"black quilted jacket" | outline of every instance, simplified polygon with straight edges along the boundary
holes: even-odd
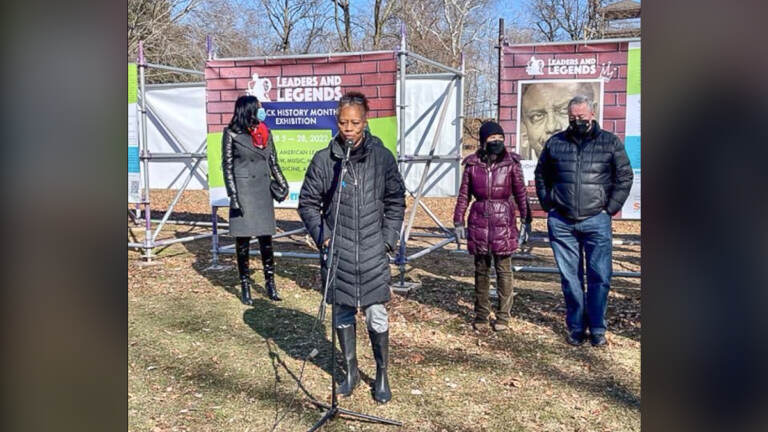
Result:
[[[554,209],[568,219],[580,221],[606,210],[609,215],[616,215],[628,197],[633,179],[633,173],[623,144],[617,136],[601,129],[595,120],[587,136],[582,141],[574,136],[570,128],[549,138],[539,158],[535,173],[536,191],[542,207],[546,211]]]
[[[337,304],[360,307],[387,302],[390,298],[390,271],[387,250],[395,249],[404,217],[405,201],[405,187],[394,157],[382,144],[380,139],[366,132],[362,146],[353,153],[347,174],[345,175],[339,212],[335,250],[337,268],[335,279]],[[318,247],[332,235],[333,219],[337,202],[335,195],[344,154],[341,144],[334,138],[328,147],[316,153],[306,172],[300,195],[298,210],[302,220]],[[324,261],[321,274],[327,275]]]

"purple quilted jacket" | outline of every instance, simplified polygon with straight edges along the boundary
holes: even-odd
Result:
[[[464,217],[471,198],[475,198],[471,206],[467,229],[467,245],[469,253],[475,255],[485,255],[491,253],[502,255],[512,254],[517,248],[518,232],[515,221],[514,199],[523,220],[527,217],[529,210],[526,204],[526,191],[520,163],[520,156],[507,148],[501,160],[493,163],[490,167],[476,152],[464,159],[465,167],[454,213],[454,223],[464,225]]]

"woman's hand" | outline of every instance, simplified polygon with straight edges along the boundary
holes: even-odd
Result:
[[[458,240],[462,239],[466,239],[466,235],[465,228],[463,225],[455,225],[454,230],[455,235],[457,239]]]

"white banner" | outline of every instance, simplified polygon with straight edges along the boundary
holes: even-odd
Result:
[[[202,84],[190,83],[189,86],[177,86],[149,85],[146,90],[147,94],[148,113],[147,132],[148,148],[151,153],[206,153],[206,139],[207,135],[205,113],[205,88]],[[150,161],[150,188],[159,189],[180,189],[196,160],[179,161],[156,159]],[[186,189],[207,189],[207,160],[203,159]]]
[[[405,155],[428,155],[435,135],[442,105],[447,94],[447,87],[454,75],[448,74],[436,74],[423,76],[414,75],[406,76],[405,147]],[[432,161],[423,192],[423,196],[432,197],[455,197],[458,193],[460,178],[460,160],[452,161]],[[460,154],[461,145],[461,115],[457,101],[461,92],[458,79],[451,84],[454,88],[447,109],[434,155]],[[426,163],[405,163],[403,175],[407,189],[416,192]],[[399,84],[398,80],[397,103],[399,104]]]

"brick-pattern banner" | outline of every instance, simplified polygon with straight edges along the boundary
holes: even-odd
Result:
[[[568,127],[567,102],[577,94],[590,96],[596,103],[596,117],[602,128],[616,134],[624,141],[627,117],[628,42],[572,43],[537,45],[504,45],[501,51],[501,73],[499,85],[499,118],[508,142],[523,158],[523,168],[535,216],[544,216],[535,193],[533,174],[538,156],[548,137]]]
[[[388,52],[309,57],[260,58],[239,60],[210,60],[205,66],[209,185],[210,199],[213,206],[228,206],[220,165],[221,139],[222,133],[232,116],[236,99],[245,94],[254,95],[260,100],[267,113],[266,123],[272,133],[281,167],[290,184],[289,196],[280,207],[296,207],[305,172],[315,152],[326,147],[337,131],[335,108],[342,95],[350,91],[359,91],[367,96],[371,110],[368,117],[369,127],[372,133],[382,139],[384,145],[396,155],[397,128],[395,108],[395,95],[397,67],[396,52]]]

